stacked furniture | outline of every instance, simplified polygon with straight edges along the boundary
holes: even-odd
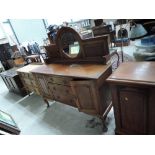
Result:
[[[115,39],[115,33],[112,29],[111,25],[100,25],[98,26],[92,27],[93,34],[95,37],[98,36],[104,35],[108,35],[108,39],[111,45],[112,48],[112,44]]]

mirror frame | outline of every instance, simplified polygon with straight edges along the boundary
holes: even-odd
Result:
[[[56,43],[60,51],[62,57],[68,59],[66,58],[72,59],[76,59],[81,57],[82,53],[82,44],[80,35],[77,33],[79,32],[77,32],[73,29],[69,27],[63,27],[57,32]],[[79,53],[74,57],[72,57],[65,53],[62,46],[60,45],[62,45],[61,36],[65,33],[72,33],[79,44],[80,48],[79,49]]]

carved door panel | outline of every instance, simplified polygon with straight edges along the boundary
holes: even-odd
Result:
[[[140,89],[129,87],[130,88],[126,87],[125,88],[119,89],[119,97],[120,103],[119,107],[120,115],[120,123],[121,129],[129,133],[130,134],[145,134],[146,132],[146,120],[147,114],[146,116],[147,108],[147,91],[142,90]]]
[[[76,103],[79,110],[80,111],[91,114],[97,114],[99,110],[97,92],[95,88],[95,84],[93,80],[82,80],[80,81],[71,81],[71,83],[72,89],[76,97]]]
[[[52,96],[52,95],[49,91],[47,83],[46,85],[46,80],[43,75],[36,75],[38,83],[39,83],[39,86],[42,96],[45,97],[53,99]]]
[[[70,86],[63,85],[59,84],[52,83],[48,84],[50,91],[52,91],[53,95],[55,100],[60,102],[63,103],[64,103],[71,106],[76,107],[77,107],[76,104],[76,99],[74,95]]]

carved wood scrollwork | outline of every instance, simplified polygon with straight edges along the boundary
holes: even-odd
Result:
[[[80,35],[73,29],[69,27],[63,27],[58,31],[56,39],[56,44],[54,45],[45,46],[45,48],[47,52],[48,58],[46,62],[47,63],[95,63],[106,64],[107,61],[105,57],[107,55],[109,55],[108,37],[107,35],[96,37],[91,38],[87,39],[82,39]],[[73,48],[73,52],[72,50]]]

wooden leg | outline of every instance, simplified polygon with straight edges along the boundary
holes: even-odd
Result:
[[[109,105],[103,115],[102,118],[105,120],[108,114],[112,107],[112,100]]]
[[[43,98],[44,102],[47,104],[47,108],[50,107],[49,103],[47,99]]]
[[[105,122],[106,119],[108,114],[112,107],[112,102],[111,102],[104,113],[103,116],[99,116],[99,118],[100,118],[102,122],[103,132],[107,132],[108,129]]]

